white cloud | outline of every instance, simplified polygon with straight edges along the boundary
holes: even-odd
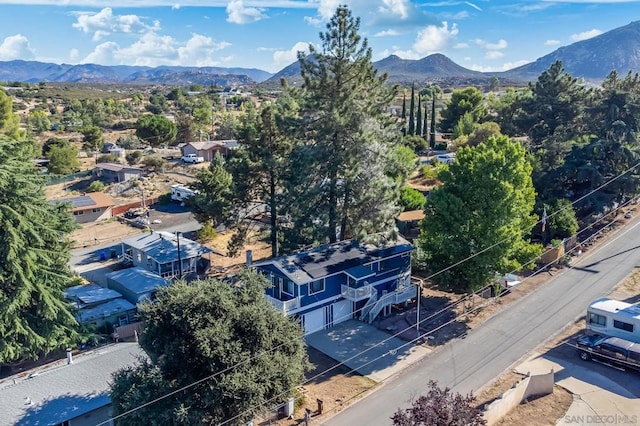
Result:
[[[500,66],[484,66],[476,64],[469,66],[469,69],[482,72],[493,72],[504,71],[512,69],[526,64],[532,62],[528,60],[521,60],[514,62],[509,62],[505,63]]]
[[[394,36],[398,36],[400,33],[398,31],[391,29],[387,30],[381,31],[375,34],[374,33],[374,37],[381,37]]]
[[[96,13],[86,12],[77,12],[77,22],[73,23],[71,27],[79,29],[84,33],[94,33],[93,37],[94,41],[98,41],[105,36],[114,33],[143,33],[149,31],[156,31],[160,29],[160,25],[158,21],[154,21],[152,25],[148,25],[143,22],[141,18],[136,15],[114,15],[111,7],[107,7]]]
[[[384,49],[378,53],[374,53],[373,57],[373,61],[377,61],[388,57],[391,54],[389,50],[388,49]]]
[[[488,50],[485,54],[485,58],[490,59],[498,59],[504,57],[504,53],[500,51],[496,50]]]
[[[403,59],[405,59],[416,60],[421,58],[419,54],[411,50],[394,50],[393,54]]]
[[[312,4],[318,3],[317,9],[318,13],[321,19],[325,21],[330,19],[334,14],[339,5],[343,4],[343,0],[313,0],[309,2]]]
[[[180,9],[181,5],[179,4],[175,4],[171,6],[172,10],[176,10]]]
[[[106,65],[130,64],[147,66],[170,65],[201,66],[213,66],[219,64],[220,59],[215,57],[214,53],[231,45],[226,42],[215,42],[209,37],[194,33],[187,42],[180,42],[170,36],[165,36],[152,32],[144,34],[138,41],[124,48],[114,42],[106,42],[99,45],[80,62],[85,63],[96,63]]]
[[[456,49],[464,49],[469,48],[469,45],[466,43],[464,43],[460,42],[462,43],[457,43],[453,46],[455,50]]]
[[[13,60],[17,59],[30,60],[35,58],[35,50],[31,47],[28,38],[20,34],[15,35],[6,37],[0,45],[0,60]]]
[[[560,42],[559,40],[549,39],[545,41],[544,45],[547,46],[552,46],[560,44]]]
[[[453,19],[459,20],[469,18],[470,14],[469,15],[468,11],[461,11],[452,16]]]
[[[402,19],[406,19],[409,15],[408,11],[409,5],[409,0],[383,0],[384,5],[379,7],[379,11],[384,14],[390,13],[398,16]]]
[[[297,55],[299,51],[307,53],[309,52],[309,43],[305,42],[297,42],[291,49],[287,50],[278,50],[273,53],[273,57],[274,67],[276,68],[290,65],[292,63],[297,60]]]
[[[228,22],[238,24],[245,24],[259,21],[263,19],[267,18],[263,8],[249,7],[245,7],[243,0],[231,0],[228,4],[226,10],[228,15],[227,20]]]
[[[592,38],[601,34],[602,34],[602,31],[597,29],[593,29],[591,30],[571,35],[571,37],[570,37],[572,41],[580,41]]]
[[[417,38],[412,47],[415,52],[422,55],[433,53],[440,52],[455,38],[459,31],[456,24],[453,24],[449,30],[447,21],[443,21],[440,27],[433,25],[428,26],[418,32]]]
[[[78,49],[73,48],[73,49],[70,50],[69,55],[69,59],[71,62],[75,62],[76,61],[80,58],[80,54]]]
[[[477,10],[478,11],[482,11],[482,9],[480,7],[473,3],[466,1],[464,1],[465,4]]]
[[[508,45],[507,41],[503,39],[500,40],[496,43],[491,43],[481,39],[474,39],[475,43],[485,49],[490,50],[498,50],[505,49]]]

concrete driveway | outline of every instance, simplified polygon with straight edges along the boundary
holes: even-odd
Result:
[[[382,331],[373,326],[357,320],[352,319],[325,330],[308,335],[305,339],[308,345],[322,352],[361,374],[377,382],[382,382],[412,364],[417,362],[430,353],[429,349],[415,344],[406,342]]]
[[[590,368],[594,364],[590,362],[574,362],[563,359],[551,357],[545,354],[538,354],[517,367],[516,371],[521,374],[529,372],[533,374],[546,373],[553,367],[555,374],[555,382],[574,395],[574,400],[564,417],[558,421],[556,425],[581,424],[640,424],[640,400],[631,392],[622,386]],[[627,372],[630,381],[637,380],[637,374],[633,372]]]

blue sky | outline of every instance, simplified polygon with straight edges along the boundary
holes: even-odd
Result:
[[[442,53],[466,68],[482,71],[502,71],[530,62],[558,48],[602,33],[640,19],[640,1],[609,0],[593,1],[570,0],[472,1],[438,0],[201,0],[155,0],[0,0],[0,61],[20,59],[59,63],[96,63],[106,65],[188,65],[259,68],[274,73],[295,61],[297,51],[320,42],[319,34],[339,4],[347,4],[361,20],[360,34],[368,39],[375,61],[394,54],[407,59],[418,59],[433,53]]]

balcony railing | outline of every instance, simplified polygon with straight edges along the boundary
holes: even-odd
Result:
[[[372,285],[368,285],[357,288],[350,287],[346,285],[341,285],[341,295],[346,299],[353,301],[358,301],[370,298],[377,291]]]
[[[268,295],[264,295],[272,304],[275,308],[281,312],[286,315],[290,312],[300,307],[300,299],[296,298],[286,301],[279,300],[272,297]]]

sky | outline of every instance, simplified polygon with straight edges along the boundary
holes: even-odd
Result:
[[[70,64],[91,63],[106,65],[141,65],[148,66],[171,65],[257,68],[274,73],[295,61],[297,51],[307,51],[310,43],[320,47],[320,35],[338,5],[346,4],[360,21],[360,34],[367,39],[375,62],[393,54],[405,59],[419,59],[434,53],[442,53],[461,66],[478,71],[503,71],[531,62],[559,48],[597,35],[640,19],[640,0],[522,0],[518,1],[394,0],[40,0],[0,0],[0,62],[18,59]]]

